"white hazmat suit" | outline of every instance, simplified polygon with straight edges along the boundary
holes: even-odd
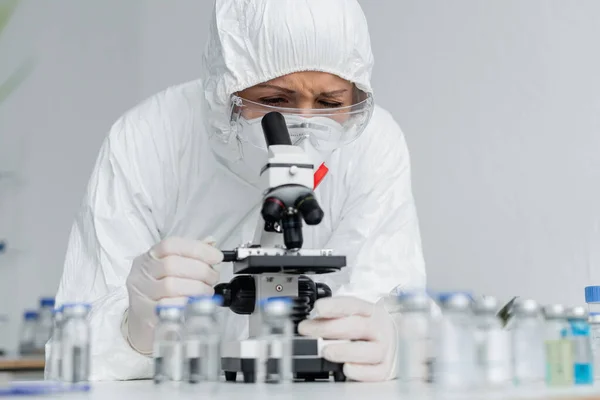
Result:
[[[170,88],[150,98],[126,113],[113,126],[100,152],[82,204],[71,232],[64,270],[56,302],[88,302],[92,304],[90,319],[92,328],[92,380],[134,379],[151,377],[152,359],[133,350],[123,337],[120,327],[128,305],[126,282],[133,260],[166,237],[201,239],[211,236],[219,249],[231,249],[252,239],[258,222],[261,193],[258,184],[258,168],[266,159],[266,153],[248,154],[240,161],[235,147],[222,140],[229,128],[230,97],[233,93],[280,76],[300,71],[321,71],[334,74],[352,82],[365,93],[372,93],[370,78],[373,61],[365,18],[356,0],[217,0],[200,79]],[[402,132],[390,114],[377,106],[367,127],[357,140],[343,147],[327,152],[308,149],[318,166],[324,161],[330,170],[316,190],[317,198],[326,215],[321,225],[304,228],[304,248],[331,248],[347,257],[348,266],[340,272],[316,278],[329,284],[336,295],[350,295],[374,302],[396,289],[424,288],[425,274],[417,218],[411,188],[409,155]],[[227,312],[226,333],[231,340],[247,335],[247,317]],[[232,279],[230,264],[222,264],[220,282]]]

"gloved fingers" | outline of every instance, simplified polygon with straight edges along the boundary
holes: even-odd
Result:
[[[219,281],[219,273],[209,265],[204,262],[179,256],[167,256],[160,261],[150,272],[154,278],[159,279],[170,277],[177,277],[201,281],[213,286]]]
[[[315,315],[319,318],[336,318],[354,315],[360,315],[366,317],[370,317],[373,313],[375,305],[374,304],[355,297],[351,297],[339,296],[320,299],[315,302],[314,309]]]
[[[373,365],[350,363],[345,363],[343,370],[347,378],[351,380],[363,382],[381,382],[387,380],[389,377],[389,371],[390,367],[382,363]]]
[[[356,341],[345,343],[335,343],[327,345],[323,350],[323,357],[331,362],[340,363],[371,364],[378,364],[384,361],[386,354],[384,346],[378,342]]]
[[[205,295],[213,295],[214,291],[213,287],[201,281],[176,277],[167,277],[156,281],[156,288],[153,290],[154,300],[159,300],[169,298],[185,297]]]
[[[221,251],[213,246],[202,241],[176,237],[167,238],[151,248],[149,253],[152,258],[159,260],[166,257],[176,255],[202,261],[211,265],[220,263],[223,259],[223,255]]]
[[[372,324],[369,318],[357,315],[332,319],[324,319],[320,318],[309,320],[305,320],[300,323],[298,327],[298,332],[302,335],[315,338],[334,339],[357,340],[376,340],[377,333],[370,327]]]

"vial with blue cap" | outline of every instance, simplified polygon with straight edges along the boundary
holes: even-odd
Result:
[[[56,381],[61,380],[61,354],[62,336],[63,314],[63,307],[54,308],[53,317],[53,328],[50,340],[49,339],[47,362],[45,370],[46,379]]]
[[[464,392],[470,390],[475,385],[476,361],[476,347],[472,297],[468,294],[463,292],[445,293],[439,300],[443,314],[435,330],[437,334],[434,338],[435,346],[435,360],[433,366],[433,380],[437,389],[443,392],[447,391]]]
[[[162,384],[168,382],[180,382],[183,378],[183,353],[182,349],[183,345],[183,327],[184,307],[175,305],[157,305],[156,310],[158,322],[155,328],[154,337],[153,360],[154,358],[154,384]]]
[[[19,353],[22,355],[29,355],[33,353],[34,349],[35,338],[37,326],[38,314],[37,310],[28,310],[24,312],[20,335],[19,348]]]
[[[259,304],[262,319],[261,334],[257,339],[257,354],[255,360],[255,379],[257,383],[264,383],[287,384],[293,382],[293,345],[294,329],[292,320],[293,300],[288,297],[273,297],[261,300]]]
[[[61,344],[60,348],[61,358],[61,365],[60,370],[62,381],[74,384],[84,383],[89,380],[91,355],[91,331],[88,317],[91,307],[89,304],[81,303],[69,303],[62,306],[63,324],[61,330]]]
[[[185,323],[183,336],[184,344],[184,355],[185,379],[190,383],[194,384],[198,383],[213,384],[219,381],[221,370],[221,358],[220,354],[222,330],[218,311],[223,302],[222,296],[217,295],[213,296],[198,296],[189,298],[187,304],[185,312]]]
[[[53,313],[55,305],[55,299],[51,297],[44,297],[39,300],[40,305],[34,346],[37,352],[43,354],[45,346],[49,339],[53,328]]]

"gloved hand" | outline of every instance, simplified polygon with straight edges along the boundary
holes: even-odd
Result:
[[[300,334],[315,338],[352,340],[347,343],[334,343],[327,345],[323,350],[323,357],[331,362],[344,363],[344,373],[348,379],[371,382],[389,380],[395,378],[397,337],[395,325],[391,315],[387,311],[382,302],[375,304],[353,297],[332,297],[318,300],[315,305],[316,318],[303,321],[299,324],[298,330]]]
[[[223,254],[209,242],[180,238],[170,238],[164,240],[150,249],[147,253],[141,255],[134,259],[126,284],[129,297],[129,307],[124,317],[122,325],[122,331],[132,348],[142,354],[152,354],[154,330],[157,320],[155,309],[158,302],[165,303],[180,303],[185,304],[185,299],[190,296],[201,295],[212,295],[214,291],[213,286],[219,281],[219,274],[212,266],[219,263],[223,260]]]

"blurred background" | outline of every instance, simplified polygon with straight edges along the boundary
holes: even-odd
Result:
[[[583,303],[583,286],[600,283],[600,44],[600,2],[593,0],[570,2],[555,0],[453,0],[361,0],[369,21],[376,64],[373,78],[377,103],[391,111],[405,132],[412,157],[414,190],[419,212],[430,287],[437,290],[466,289],[507,299],[513,295],[530,296],[542,302]],[[0,328],[0,341],[15,347],[24,309],[37,308],[40,295],[53,296],[58,286],[69,231],[101,144],[112,123],[127,109],[167,86],[198,78],[212,0],[182,0],[24,1],[0,0],[1,15],[11,15],[0,35],[0,244],[0,323],[8,320],[7,329]]]

